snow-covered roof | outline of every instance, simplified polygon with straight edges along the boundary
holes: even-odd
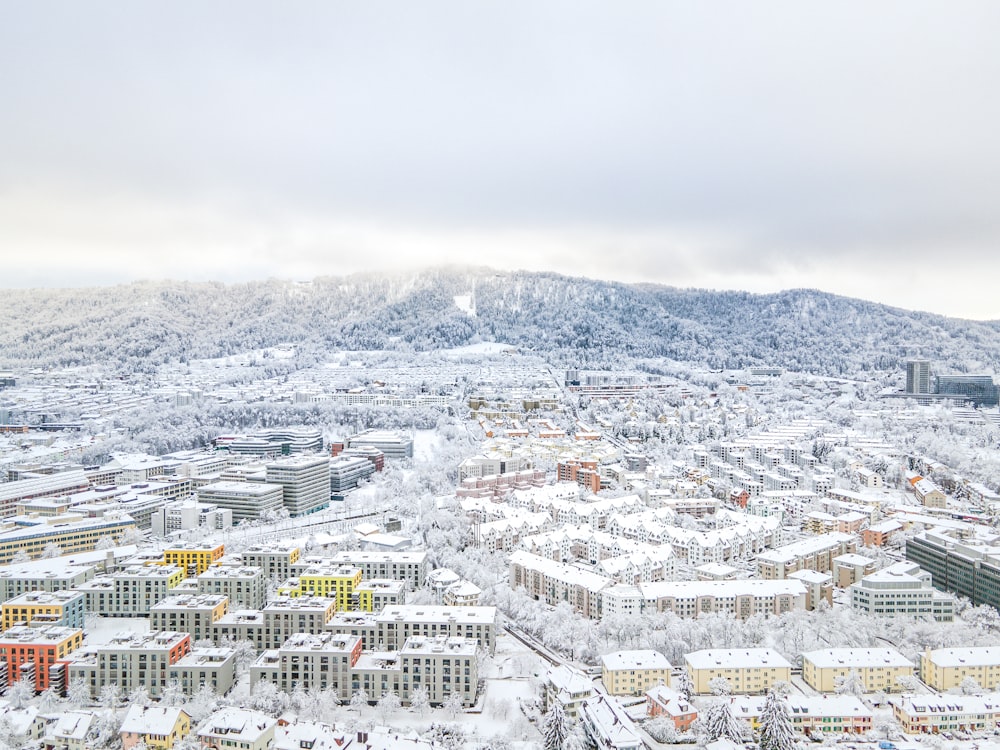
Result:
[[[928,657],[936,666],[944,668],[982,666],[995,666],[1000,665],[1000,648],[988,646],[984,647],[946,648],[929,651]]]
[[[819,669],[832,668],[906,667],[913,668],[913,663],[895,649],[887,648],[834,648],[807,652],[802,653],[804,662],[810,662]]]
[[[120,732],[137,734],[170,735],[185,712],[180,707],[160,706],[151,706],[131,705],[120,728]]]
[[[750,649],[709,649],[692,652],[685,655],[685,660],[692,669],[741,668],[792,668],[791,663],[775,650],[767,648],[752,648]]]
[[[672,666],[663,654],[654,650],[626,650],[606,654],[601,657],[603,666],[608,671],[644,669],[663,669],[670,670]]]
[[[277,724],[276,720],[264,713],[247,709],[228,707],[218,711],[204,721],[198,733],[201,736],[209,736],[224,735],[229,741],[245,741],[251,743],[255,742]]]

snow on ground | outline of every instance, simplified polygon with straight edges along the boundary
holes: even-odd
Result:
[[[440,351],[440,354],[448,358],[469,357],[467,356],[499,354],[517,348],[512,345],[498,342],[482,342]]]
[[[472,317],[476,317],[476,314],[472,295],[455,295],[453,298],[456,306],[463,312]]]
[[[414,430],[413,434],[414,446],[414,461],[418,463],[435,461],[440,452],[440,447],[445,443],[444,439],[436,429],[429,430]]]

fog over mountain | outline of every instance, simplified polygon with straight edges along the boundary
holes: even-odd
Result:
[[[813,290],[792,290],[771,294],[684,289],[648,284],[625,284],[551,274],[448,267],[408,274],[367,274],[320,278],[304,283],[273,281],[233,284],[158,281],[108,287],[6,291],[0,314],[0,365],[7,367],[47,367],[103,363],[120,372],[149,371],[166,362],[222,356],[286,342],[295,343],[316,362],[331,350],[382,349],[402,352],[444,349],[491,340],[542,353],[554,362],[595,368],[629,358],[655,361],[658,357],[717,369],[769,365],[833,376],[898,371],[904,359],[919,355],[939,362],[943,370],[995,372],[1000,366],[1000,321],[976,322],[905,310]]]

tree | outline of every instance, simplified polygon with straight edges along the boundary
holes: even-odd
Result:
[[[676,727],[673,720],[666,716],[658,716],[645,722],[644,727],[647,732],[656,741],[663,744],[674,744],[677,740],[677,734]]]
[[[21,679],[16,681],[6,690],[5,695],[14,709],[22,709],[35,695],[34,685],[27,679]]]
[[[133,689],[129,696],[128,700],[130,705],[136,705],[145,707],[151,705],[151,700],[146,685],[140,684]]]
[[[377,704],[377,711],[383,723],[387,722],[389,718],[399,711],[401,704],[400,698],[395,692],[390,690],[383,693]]]
[[[544,750],[564,750],[565,741],[569,733],[569,729],[562,705],[559,700],[553,700],[551,706],[545,716],[542,729]]]
[[[708,683],[709,688],[713,695],[720,696],[729,696],[732,692],[731,684],[728,679],[722,676],[711,678]]]
[[[982,687],[972,676],[966,676],[958,686],[962,695],[977,695],[982,693]]]
[[[694,685],[689,674],[686,670],[682,670],[678,678],[674,687],[675,692],[676,692],[686,700],[689,701],[694,693]]]
[[[760,727],[759,746],[760,750],[792,750],[795,745],[795,733],[787,703],[777,690],[772,689],[767,694],[760,718]]]
[[[186,699],[181,686],[177,680],[169,680],[161,692],[160,703],[166,706],[173,707],[177,707],[182,706]]]
[[[703,727],[707,742],[713,742],[721,738],[726,738],[738,743],[742,742],[747,733],[748,726],[734,714],[732,707],[732,698],[724,697],[709,705],[705,712],[705,719]]]
[[[464,705],[464,701],[461,693],[457,692],[452,692],[444,704],[444,710],[454,719],[457,715],[463,711]]]
[[[45,714],[55,712],[59,710],[63,702],[61,697],[54,687],[50,687],[40,693],[38,706],[41,713]]]
[[[421,716],[425,716],[430,706],[429,695],[427,687],[421,686],[414,689],[411,694],[410,701],[411,708]]]
[[[63,553],[61,547],[53,542],[49,542],[44,548],[41,557],[44,559],[50,559],[60,557]]]
[[[912,693],[920,691],[920,683],[919,679],[912,675],[901,675],[896,678],[897,684],[901,687],[903,691]]]
[[[364,706],[368,705],[369,699],[367,692],[362,688],[357,689],[351,697],[350,706],[351,710],[355,710],[360,714]]]
[[[82,680],[76,680],[71,682],[67,691],[67,702],[74,708],[78,709],[91,704],[92,697],[89,685]]]
[[[839,695],[847,695],[860,698],[865,693],[865,685],[863,681],[856,671],[852,669],[846,675],[836,678],[835,683],[834,692]]]
[[[114,710],[120,706],[122,701],[121,690],[117,683],[107,683],[101,687],[98,701],[102,708]]]

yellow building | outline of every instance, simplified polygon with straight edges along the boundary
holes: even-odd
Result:
[[[190,545],[179,546],[165,550],[162,564],[169,565],[174,564],[187,573],[187,577],[194,577],[203,573],[214,563],[221,559],[224,554],[224,544],[206,546]]]
[[[8,600],[0,606],[0,630],[6,630],[18,624],[59,625],[83,629],[86,611],[85,606],[86,597],[82,592],[72,591],[29,591]]]
[[[915,665],[893,648],[837,648],[802,653],[803,662],[802,673],[805,683],[822,693],[834,693],[840,678],[844,678],[852,672],[856,673],[864,685],[865,692],[900,692],[904,687],[897,681],[901,677],[914,677]]]
[[[362,580],[361,568],[349,566],[333,566],[331,567],[309,567],[296,578],[291,579],[278,589],[278,594],[286,594],[293,597],[308,595],[335,598],[337,611],[346,611],[350,609],[352,596]]]
[[[984,689],[990,691],[996,690],[1000,684],[1000,647],[967,647],[926,650],[921,657],[920,670],[921,678],[928,686],[940,692],[944,692],[957,687],[967,678],[972,678]]]
[[[141,742],[151,750],[170,750],[191,733],[191,717],[186,711],[177,707],[132,705],[127,713],[119,732],[123,750],[129,750]]]
[[[602,680],[608,693],[614,695],[626,695],[641,696],[649,689],[658,685],[670,686],[671,664],[661,652],[650,650],[630,650],[611,653],[602,656]]]
[[[775,650],[763,648],[744,649],[713,649],[694,652],[685,655],[686,667],[696,694],[709,694],[713,692],[710,682],[717,677],[728,681],[730,692],[740,694],[757,694],[766,693],[776,681],[790,682],[792,665]]]

